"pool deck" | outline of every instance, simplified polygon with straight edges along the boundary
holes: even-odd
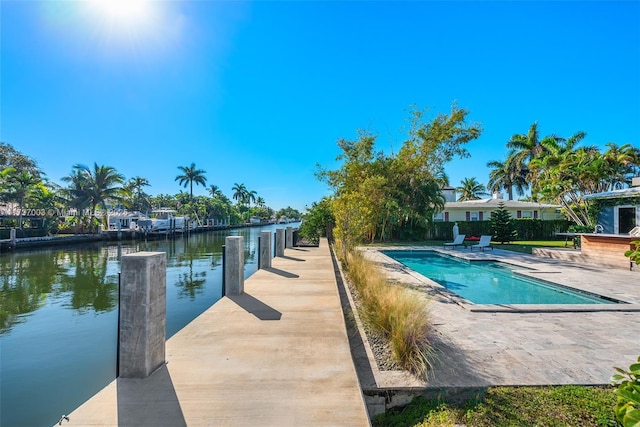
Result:
[[[146,379],[116,379],[69,415],[70,421],[61,424],[71,426],[172,426],[366,426],[370,424],[351,354],[331,256],[326,240],[322,240],[319,248],[300,248],[286,249],[284,257],[275,258],[270,269],[259,270],[245,281],[244,295],[223,298],[168,340],[166,344],[166,364]]]
[[[636,333],[640,328],[640,272],[601,267],[554,259],[549,259],[498,249],[482,252],[459,248],[454,250],[435,247],[392,247],[376,248],[362,248],[367,257],[380,264],[392,280],[405,284],[419,295],[430,300],[430,310],[433,326],[432,340],[436,357],[433,370],[426,382],[410,378],[398,371],[379,371],[374,365],[372,375],[360,376],[364,391],[375,389],[400,389],[479,388],[496,385],[608,385],[614,366],[626,368],[640,356],[640,339]],[[418,250],[431,249],[467,259],[491,259],[511,263],[527,269],[529,275],[571,287],[628,302],[624,304],[590,306],[586,305],[522,306],[475,305],[443,293],[440,286],[380,253],[377,249],[390,250]]]

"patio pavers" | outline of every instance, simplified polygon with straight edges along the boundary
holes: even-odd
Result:
[[[529,312],[491,310],[491,306],[484,306],[487,311],[473,311],[473,304],[457,304],[447,297],[434,292],[428,280],[397,265],[374,248],[365,248],[366,256],[383,265],[389,277],[424,292],[418,294],[428,298],[431,293],[430,313],[434,327],[433,337],[436,357],[431,375],[426,383],[415,380],[401,384],[394,372],[382,371],[376,373],[377,388],[418,387],[479,387],[499,385],[549,385],[572,384],[591,385],[608,384],[615,367],[628,367],[640,354],[640,338],[636,333],[640,328],[640,273],[548,259],[497,249],[488,253],[471,253],[462,249],[445,253],[468,258],[500,260],[533,269],[546,278],[565,285],[611,297],[631,303],[617,306],[631,311],[608,311],[562,312],[567,306],[555,307],[554,311],[546,311],[545,307],[535,308]],[[411,249],[435,249],[414,247]]]

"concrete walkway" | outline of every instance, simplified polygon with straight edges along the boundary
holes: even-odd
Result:
[[[369,419],[351,356],[331,258],[327,242],[322,240],[319,248],[286,249],[285,258],[275,258],[271,269],[258,271],[245,282],[245,295],[222,299],[166,342],[167,364],[144,380],[120,379],[114,381],[69,415],[69,426],[350,426],[369,426]]]

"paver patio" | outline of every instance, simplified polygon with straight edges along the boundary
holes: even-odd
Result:
[[[552,311],[543,306],[531,306],[528,312],[521,312],[512,307],[460,305],[450,298],[434,290],[433,283],[380,253],[376,248],[365,248],[367,257],[382,265],[390,278],[406,284],[431,298],[430,308],[434,329],[433,338],[437,356],[432,373],[426,384],[393,371],[376,372],[375,378],[378,388],[427,387],[482,387],[496,385],[511,385],[608,384],[614,366],[627,367],[640,356],[640,338],[636,333],[640,328],[640,273],[541,258],[498,249],[480,254],[461,249],[447,253],[468,258],[502,260],[533,269],[531,273],[559,283],[625,301],[630,304],[618,304],[616,308],[630,311],[607,311],[563,312],[568,306],[555,306]],[[364,381],[364,388],[372,386]]]

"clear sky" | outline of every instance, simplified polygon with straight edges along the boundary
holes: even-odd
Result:
[[[0,139],[36,159],[51,181],[60,183],[75,163],[111,165],[128,178],[139,175],[150,180],[149,194],[176,193],[182,188],[174,180],[181,167],[192,163],[206,171],[207,183],[217,185],[230,197],[233,183],[243,183],[276,209],[289,205],[300,210],[327,194],[327,187],[315,179],[316,163],[334,168],[338,138],[355,138],[357,129],[367,129],[379,136],[378,147],[388,153],[399,148],[405,137],[410,105],[428,108],[434,114],[449,111],[452,102],[470,110],[470,120],[482,123],[483,135],[467,146],[472,158],[451,163],[445,167],[454,187],[464,178],[475,177],[485,185],[488,178],[487,161],[505,159],[505,143],[513,134],[524,133],[537,120],[541,135],[569,136],[580,130],[587,132],[586,144],[603,146],[606,142],[640,144],[640,1],[439,2],[355,1],[178,1],[98,0],[76,1],[1,0]],[[194,194],[207,194],[199,185]]]

